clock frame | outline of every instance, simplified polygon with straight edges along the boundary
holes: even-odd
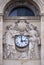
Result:
[[[15,35],[14,42],[15,40],[15,46],[17,46],[17,47],[22,49],[23,48],[27,47],[29,44],[29,35]],[[24,36],[24,40],[23,38]]]

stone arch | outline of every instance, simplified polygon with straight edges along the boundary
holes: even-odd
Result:
[[[40,7],[36,4],[37,3],[31,0],[32,1],[28,0],[24,1],[26,0],[23,1],[18,1],[13,0],[9,1],[5,6],[4,9],[3,13],[4,11],[4,16],[8,16],[8,15],[13,8],[20,6],[25,6],[31,9],[31,11],[32,9],[35,14],[35,16],[41,15],[40,14]],[[33,8],[34,8],[34,9],[33,10]]]

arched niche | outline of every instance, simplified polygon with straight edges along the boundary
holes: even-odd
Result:
[[[12,0],[6,4],[4,8],[4,16],[8,16],[11,11],[16,8],[21,6],[22,7],[26,7],[32,10],[35,15],[35,16],[39,16],[40,14],[40,9],[38,5],[33,1],[31,0],[32,1],[28,0],[24,1],[26,0],[21,1],[23,0],[19,1],[21,0]]]

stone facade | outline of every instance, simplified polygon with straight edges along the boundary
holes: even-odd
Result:
[[[37,23],[33,22],[33,24],[29,20],[27,21],[27,20],[18,20],[16,21],[15,19],[14,22],[12,22],[13,20],[11,20],[11,22],[8,22],[8,23],[6,22],[3,23],[6,24],[6,26],[4,25],[4,28],[5,30],[3,35],[4,35],[4,39],[3,39],[4,42],[3,43],[4,44],[4,48],[3,49],[4,49],[4,52],[3,53],[4,53],[4,57],[5,59],[40,59],[39,52],[40,50],[38,49],[38,47],[40,43],[40,33],[38,31],[40,31],[40,30],[38,30],[39,29],[39,26],[38,27],[36,27]],[[28,35],[29,36],[29,49],[28,46],[25,48],[21,50],[21,49],[18,48],[15,46],[14,37],[15,35],[21,35],[22,34],[22,35]],[[40,24],[40,22],[38,22],[39,20],[37,22]],[[34,23],[35,23],[35,26],[34,26]],[[10,46],[13,46],[10,48]],[[20,51],[22,51],[22,53]],[[18,52],[19,49],[19,52]],[[37,35],[35,36],[35,35]],[[16,50],[16,49],[18,49]],[[23,51],[25,51],[23,52]],[[11,55],[12,54],[12,56]],[[13,38],[12,38],[13,37]],[[9,45],[10,45],[10,46]],[[12,51],[12,52],[11,51]],[[13,57],[13,58],[12,57]]]
[[[44,65],[44,0],[34,0],[32,1],[36,3],[36,5],[33,3],[37,8],[38,5],[39,9],[38,7],[39,11],[39,15],[41,16],[35,17],[21,17],[13,18],[15,17],[11,18],[7,17],[7,19],[4,14],[4,13],[6,10],[6,9],[9,5],[9,3],[10,5],[12,1],[8,0],[1,0],[0,3],[0,65],[11,65],[9,64],[14,65],[30,65],[28,64],[32,65],[36,65],[34,64],[39,65]],[[4,51],[3,42],[3,35],[5,31],[6,33],[6,27],[8,24],[9,26],[11,22],[12,23],[13,21],[13,23],[18,21],[21,20],[19,21],[23,20],[23,21],[25,20],[35,26],[36,26],[40,34],[41,42],[41,50],[39,51],[42,51],[38,53],[41,53],[41,58],[37,59],[39,58],[31,59],[21,59],[23,58],[19,59],[20,58],[14,59],[10,58],[5,60],[3,57],[4,54],[3,49]],[[23,24],[24,24],[24,26],[19,29],[22,30],[21,29],[24,31],[26,26],[25,27],[25,23],[24,23],[25,22],[17,24],[19,25],[18,28],[20,27],[20,24],[21,24],[22,27],[22,23]],[[26,34],[28,34],[27,31]],[[14,0],[14,1],[15,1],[16,0]],[[27,1],[28,0],[26,0],[26,1]],[[7,12],[6,11],[6,13],[7,13]],[[3,17],[3,15],[4,15],[4,16]],[[14,25],[13,24],[13,26],[14,26]],[[14,48],[14,47],[13,46],[13,48]],[[25,55],[25,54],[24,53],[24,55]],[[37,56],[38,56],[38,55],[37,54]],[[17,57],[17,56],[16,55],[16,57]]]

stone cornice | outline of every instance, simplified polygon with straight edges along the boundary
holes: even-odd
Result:
[[[0,16],[3,16],[3,13],[0,13]]]
[[[44,13],[40,13],[40,16],[44,16]]]
[[[27,16],[23,17],[17,16],[19,17],[16,16],[14,17],[4,17],[5,20],[20,20],[18,19],[22,20],[20,19],[27,20],[40,20],[41,17],[39,16]]]

